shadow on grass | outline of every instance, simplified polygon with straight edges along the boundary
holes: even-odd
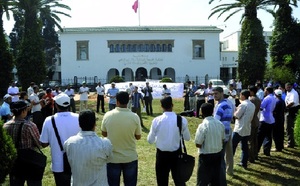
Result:
[[[235,169],[235,174],[233,178],[229,183],[231,185],[262,185],[258,180],[268,180],[270,185],[285,185],[298,186],[300,182],[299,176],[300,172],[299,168],[300,166],[300,152],[295,149],[286,149],[282,152],[275,152],[270,155],[272,156],[260,156],[259,160],[258,160],[253,164],[249,164],[247,171],[239,168]]]

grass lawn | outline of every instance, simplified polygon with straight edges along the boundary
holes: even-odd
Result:
[[[300,185],[300,151],[298,147],[294,149],[284,149],[283,152],[271,152],[271,156],[269,157],[259,154],[259,160],[253,164],[249,164],[247,170],[244,169],[238,166],[234,166],[234,176],[227,176],[227,181],[228,185],[260,185],[264,186],[269,185],[283,185],[296,186]],[[137,141],[137,149],[139,158],[138,161],[139,165],[138,172],[138,186],[143,186],[156,185],[155,168],[155,156],[156,150],[155,145],[150,145],[146,140],[151,124],[153,118],[161,114],[162,110],[159,103],[159,100],[154,100],[153,104],[154,116],[148,116],[144,113],[142,114],[145,127],[143,131],[141,140]],[[201,119],[193,118],[187,118],[189,124],[189,128],[191,135],[191,140],[186,143],[188,153],[196,157],[196,165],[192,177],[187,183],[188,186],[196,185],[196,177],[198,157],[197,149],[193,141],[198,124],[201,123]],[[48,157],[48,164],[46,168],[43,180],[43,185],[50,186],[55,185],[53,175],[50,169],[50,163],[51,163],[49,147],[42,150]],[[183,109],[183,99],[174,99],[174,111],[179,114]],[[97,114],[97,126],[96,130],[98,135],[100,136],[101,132],[100,128],[103,114]],[[238,147],[234,159],[237,164],[240,160],[240,147]],[[89,109],[96,110],[96,101],[92,99],[89,103]],[[169,185],[174,185],[170,175]],[[108,110],[108,104],[105,104],[106,110]],[[8,181],[2,185],[8,185]]]

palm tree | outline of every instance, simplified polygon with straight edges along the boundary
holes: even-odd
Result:
[[[267,10],[267,6],[274,4],[272,0],[237,0],[232,3],[221,4],[213,8],[209,18],[215,14],[219,13],[218,19],[225,13],[232,11],[225,19],[224,21],[228,20],[232,16],[236,14],[237,12],[244,11],[244,12],[241,18],[240,23],[242,22],[241,36],[240,41],[240,45],[238,55],[238,64],[239,62],[238,70],[238,74],[239,78],[243,83],[243,85],[247,85],[255,83],[255,80],[258,79],[263,80],[266,63],[266,57],[267,53],[266,48],[266,44],[263,37],[263,28],[261,22],[257,17],[257,10],[262,9]],[[210,0],[210,4],[215,0]]]

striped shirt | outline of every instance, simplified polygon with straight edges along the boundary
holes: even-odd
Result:
[[[230,131],[231,127],[230,128],[231,121],[233,117],[233,113],[232,106],[229,104],[227,99],[224,99],[220,101],[219,102],[215,108],[214,113],[214,118],[222,122],[225,127],[225,131],[226,139],[225,138],[226,142],[228,140],[230,135]]]
[[[110,141],[106,138],[102,138],[98,137],[94,131],[80,131],[77,135],[70,137],[64,144],[64,148],[67,154],[70,165],[72,170],[73,186],[91,185],[95,185],[108,186],[107,173],[107,169],[106,167],[107,163],[112,156],[112,145]]]
[[[225,138],[225,128],[223,124],[218,120],[210,116],[205,118],[202,123],[198,126],[195,137],[195,143],[201,145],[201,148],[197,151],[201,154],[208,154],[217,153],[221,151],[223,147],[223,142]]]

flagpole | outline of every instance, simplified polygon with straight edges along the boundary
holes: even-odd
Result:
[[[141,9],[140,5],[140,1],[142,0],[138,0],[138,22],[140,27],[140,7]]]

